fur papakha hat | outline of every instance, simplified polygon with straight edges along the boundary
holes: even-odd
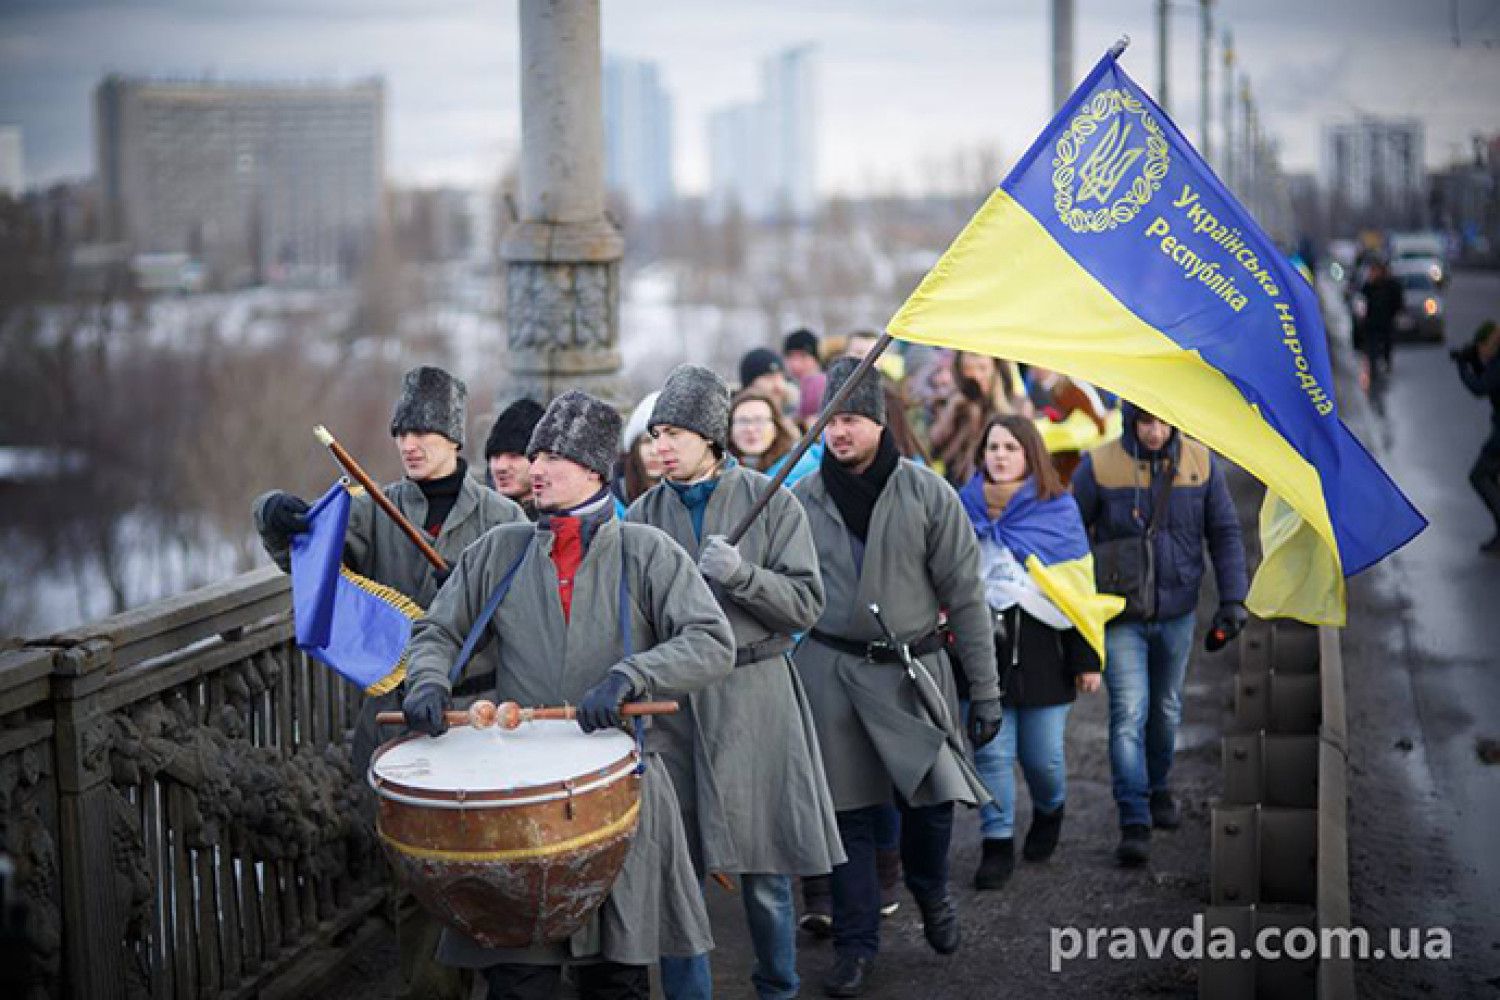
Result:
[[[727,447],[727,440],[731,391],[726,381],[710,369],[698,365],[682,364],[670,373],[657,400],[648,423],[649,431],[665,424],[685,429],[698,434],[718,446],[721,452]]]
[[[507,454],[524,455],[533,431],[545,412],[545,408],[532,399],[522,398],[512,403],[498,415],[490,431],[485,444],[484,457],[488,459],[496,455]]]
[[[542,451],[548,451],[595,472],[607,483],[610,479],[622,423],[619,413],[607,403],[583,391],[575,389],[563,393],[552,400],[534,429],[525,452],[529,460]]]
[[[437,433],[462,446],[465,434],[467,388],[463,382],[442,369],[432,366],[420,366],[404,373],[401,394],[393,409],[390,432],[393,437],[406,433]]]
[[[881,372],[873,369],[863,377],[836,413],[850,413],[866,417],[884,426],[886,419],[885,395]],[[859,360],[852,357],[841,357],[833,362],[828,369],[822,407],[825,409],[859,364]]]

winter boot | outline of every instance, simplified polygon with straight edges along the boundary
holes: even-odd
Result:
[[[1157,790],[1150,793],[1150,810],[1153,826],[1158,829],[1173,830],[1177,829],[1181,823],[1180,811],[1178,805],[1170,791],[1166,790]]]
[[[1032,862],[1045,861],[1051,857],[1057,846],[1064,817],[1065,806],[1059,806],[1054,812],[1048,813],[1038,810],[1034,810],[1031,824],[1023,845],[1023,855],[1026,860]]]
[[[1151,830],[1150,826],[1143,824],[1131,824],[1123,827],[1120,841],[1116,851],[1116,858],[1120,865],[1126,867],[1138,867],[1149,862]]]
[[[1013,838],[987,838],[982,841],[982,857],[974,878],[974,888],[978,891],[992,891],[1002,889],[1010,878],[1015,866]]]
[[[961,940],[960,927],[957,909],[950,893],[945,891],[942,895],[926,899],[918,898],[917,903],[921,914],[924,936],[934,951],[941,955],[950,955],[958,949]]]

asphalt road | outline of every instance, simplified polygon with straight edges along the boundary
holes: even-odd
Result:
[[[1500,273],[1459,272],[1447,294],[1448,345],[1399,345],[1391,379],[1363,394],[1347,379],[1342,401],[1346,420],[1431,523],[1428,529],[1398,553],[1350,582],[1350,625],[1344,636],[1351,745],[1350,835],[1353,917],[1368,929],[1447,927],[1453,934],[1453,958],[1447,962],[1369,962],[1356,969],[1362,997],[1500,996],[1500,766],[1484,764],[1477,749],[1481,740],[1500,737],[1500,561],[1475,551],[1492,530],[1488,516],[1467,482],[1467,472],[1488,429],[1488,405],[1464,391],[1446,348],[1465,342],[1484,317],[1500,318]]]

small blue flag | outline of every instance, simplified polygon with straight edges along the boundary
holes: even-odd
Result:
[[[396,688],[404,679],[406,667],[405,650],[411,635],[413,622],[423,614],[421,607],[400,592],[354,573],[341,563],[350,509],[350,494],[344,483],[338,482],[308,510],[309,531],[294,536],[290,555],[295,636],[298,647],[371,695],[384,694]]]

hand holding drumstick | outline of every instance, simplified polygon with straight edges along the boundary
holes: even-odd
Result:
[[[482,729],[497,726],[504,730],[514,730],[523,723],[541,719],[571,720],[577,718],[577,708],[573,706],[523,707],[514,702],[507,701],[499,704],[482,699],[476,701],[466,710],[440,709],[432,713],[434,722],[441,718],[441,726],[426,727],[412,726],[431,735],[440,735],[449,725],[467,725]],[[625,703],[620,713],[627,717],[677,713],[680,705],[674,701]],[[378,713],[376,721],[380,724],[402,724],[408,721],[405,712],[389,711]]]

